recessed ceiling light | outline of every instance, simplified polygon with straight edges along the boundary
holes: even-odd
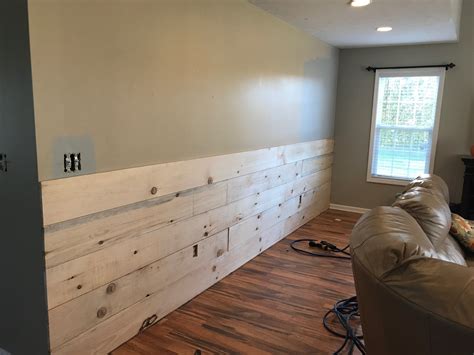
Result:
[[[381,26],[383,27],[378,27],[377,30],[379,32],[387,32],[392,31],[392,27],[386,26]]]
[[[370,4],[372,0],[352,0],[350,4],[353,7],[361,7],[366,6]]]

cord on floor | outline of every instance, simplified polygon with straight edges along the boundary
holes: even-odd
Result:
[[[334,352],[334,355],[340,354],[348,345],[348,354],[352,354],[354,350],[354,346],[364,355],[366,354],[365,344],[362,342],[363,336],[357,334],[356,327],[351,326],[351,321],[356,320],[360,321],[360,316],[358,304],[356,296],[350,297],[350,298],[337,301],[333,308],[328,311],[323,318],[323,324],[326,329],[334,335],[344,339],[344,341],[340,348]],[[345,330],[345,333],[338,332],[330,327],[328,321],[330,315],[334,315]]]
[[[344,259],[351,260],[350,253],[346,250],[350,247],[348,245],[341,249],[337,247],[337,246],[326,241],[318,241],[314,239],[299,239],[291,242],[290,247],[295,251],[301,254],[306,255],[318,257],[323,257],[340,259]],[[297,247],[303,243],[308,243],[309,247],[320,249],[323,253],[318,253],[310,251]],[[342,255],[336,255],[338,254],[344,254]]]
[[[356,296],[346,299],[340,300],[327,312],[323,318],[323,326],[331,333],[336,336],[344,338],[344,342],[334,353],[334,355],[340,355],[344,349],[348,348],[348,353],[352,355],[355,347],[364,355],[366,354],[365,346],[362,340],[364,335],[357,335],[357,329],[350,324],[355,320],[360,321],[360,317],[358,304]],[[351,260],[351,254],[347,251],[350,245],[340,248],[333,244],[326,241],[320,241],[313,239],[299,239],[291,242],[291,248],[298,253],[314,257],[321,257],[348,260]],[[344,329],[345,333],[338,332],[330,327],[328,320],[331,315],[335,316]],[[314,252],[300,247],[303,243],[307,243],[308,247],[318,249],[322,252]]]

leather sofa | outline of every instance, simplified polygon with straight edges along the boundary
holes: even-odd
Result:
[[[378,207],[363,215],[353,230],[350,243],[352,255],[352,263],[365,343],[368,355],[412,355],[437,354],[441,355],[474,354],[474,260],[472,255],[467,255],[449,233],[451,222],[451,213],[449,207],[449,191],[443,180],[435,175],[425,175],[411,182],[397,198],[392,207]]]

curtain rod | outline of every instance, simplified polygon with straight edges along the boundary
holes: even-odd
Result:
[[[443,67],[447,70],[454,68],[456,66],[453,62],[448,64],[433,65],[415,66],[409,66],[389,67],[376,67],[368,66],[365,70],[370,71],[376,72],[377,70],[388,69],[405,69],[424,68],[432,68]]]

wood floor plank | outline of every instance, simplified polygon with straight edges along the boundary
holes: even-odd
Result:
[[[303,238],[323,239],[343,247],[347,244],[351,229],[361,215],[353,213],[329,210],[311,221],[192,300],[167,316],[161,321],[113,351],[113,355],[159,354],[196,354],[197,349],[203,354],[296,354],[300,353],[330,354],[340,346],[342,340],[328,333],[322,325],[322,316],[337,300],[351,296],[355,293],[350,261],[308,257],[295,253],[290,247],[291,240]]]

